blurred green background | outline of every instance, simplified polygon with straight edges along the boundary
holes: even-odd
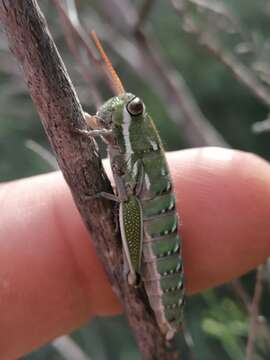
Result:
[[[231,147],[253,152],[268,159],[270,154],[269,133],[256,135],[250,130],[253,123],[267,119],[268,108],[246,88],[233,77],[232,73],[204,49],[198,45],[194,38],[181,29],[179,18],[167,1],[160,0],[153,6],[145,25],[146,32],[150,33],[159,41],[165,59],[181,73],[204,115],[222,135]],[[13,57],[8,51],[4,34],[0,36],[0,181],[7,181],[51,171],[53,166],[46,161],[32,148],[30,140],[49,150],[49,146],[40,121],[24,84],[21,72]],[[188,327],[194,342],[192,349],[194,359],[238,359],[244,359],[248,330],[248,315],[229,284],[203,294],[190,297],[187,302],[186,318]],[[123,315],[116,318],[96,319],[89,324],[72,334],[73,338],[92,359],[140,359],[134,340]],[[150,84],[141,81],[133,70],[112,51],[109,55],[128,89],[142,97],[156,122],[167,150],[183,149],[186,145],[185,140],[170,118],[166,104],[160,100]],[[248,53],[237,55],[242,63],[251,68],[258,59],[269,59],[270,11],[269,1],[259,0],[255,2],[243,0],[230,0],[225,3],[249,34],[256,49],[255,55]],[[76,62],[66,44],[59,16],[52,1],[38,1],[45,14],[51,31],[77,90],[84,108],[89,112],[96,110],[89,100],[88,85],[81,75]],[[82,0],[77,2],[79,14],[84,19],[91,19],[94,10],[102,19],[102,2]],[[26,360],[51,359],[59,359],[63,358],[52,345],[48,345],[22,358]],[[270,359],[270,349],[266,339],[264,329],[259,329],[256,345],[256,359]],[[240,34],[228,34],[221,31],[216,34],[225,50],[233,52],[237,45],[242,42]],[[269,306],[270,294],[265,290],[261,311],[265,318],[267,328],[269,324],[270,310]],[[248,274],[242,280],[245,290],[252,296],[254,284],[254,274]],[[203,25],[206,18],[209,22],[208,14],[201,13],[191,6],[190,11],[194,18]],[[100,90],[105,99],[111,94],[108,84],[99,82]],[[133,5],[139,8],[141,1],[132,1]],[[190,358],[184,350],[183,358]]]

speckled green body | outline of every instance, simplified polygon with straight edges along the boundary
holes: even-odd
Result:
[[[150,117],[143,106],[142,114],[134,116],[128,111],[128,107],[135,97],[131,94],[124,95],[112,98],[101,107],[97,114],[97,118],[101,119],[103,128],[111,129],[111,134],[103,137],[108,145],[108,151],[116,186],[116,194],[120,203],[119,219],[123,244],[128,270],[140,276],[151,306],[155,314],[157,322],[161,330],[168,339],[172,338],[182,322],[184,299],[184,289],[183,266],[181,252],[181,243],[179,237],[179,223],[172,183],[160,137]]]

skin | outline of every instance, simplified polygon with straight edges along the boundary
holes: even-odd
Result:
[[[1,216],[0,221],[0,312],[1,316],[0,337],[0,356],[2,360],[16,358],[47,342],[54,337],[71,331],[96,315],[115,315],[121,313],[121,308],[111,289],[91,242],[72,200],[69,190],[60,173],[52,173],[0,185]],[[265,260],[270,254],[270,223],[269,219],[270,207],[270,167],[267,162],[251,154],[224,149],[212,148],[204,148],[181,151],[169,154],[168,159],[174,182],[181,219],[180,233],[183,240],[183,252],[185,267],[187,292],[192,294],[226,282],[252,269]]]

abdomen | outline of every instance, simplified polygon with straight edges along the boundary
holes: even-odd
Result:
[[[182,321],[182,317],[184,298],[183,267],[181,253],[181,245],[178,233],[179,222],[175,204],[175,197],[173,192],[171,180],[163,151],[160,149],[147,153],[142,159],[145,173],[143,190],[140,196],[143,212],[143,218],[144,236],[143,245],[142,276],[146,292],[151,306],[155,314],[159,326],[168,339],[172,337]]]

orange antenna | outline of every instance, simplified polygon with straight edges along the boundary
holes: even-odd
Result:
[[[101,57],[105,64],[110,77],[110,79],[115,90],[117,95],[120,95],[126,92],[121,81],[107,56],[101,44],[100,40],[99,40],[95,31],[91,31],[91,36]]]

